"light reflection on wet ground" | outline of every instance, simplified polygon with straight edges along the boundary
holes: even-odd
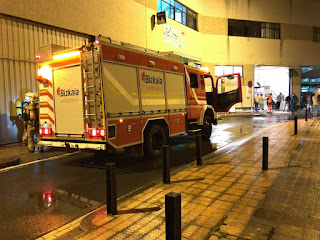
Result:
[[[272,125],[273,125],[291,120],[288,114],[274,115],[275,115],[258,116],[250,117],[252,116],[244,117],[232,117],[223,118],[219,120],[217,125],[213,127],[213,132],[211,136],[210,141],[212,144],[216,144],[217,148],[218,149],[237,140],[257,131]]]

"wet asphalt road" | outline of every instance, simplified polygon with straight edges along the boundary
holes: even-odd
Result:
[[[136,158],[126,158],[122,152],[118,152],[106,156],[96,155],[91,153],[81,152],[64,158],[36,163],[17,169],[0,173],[0,204],[1,208],[0,215],[0,239],[33,239],[53,230],[97,208],[105,203],[105,174],[104,167],[106,162],[117,162],[117,179],[118,197],[124,196],[138,188],[162,178],[161,159],[147,160]],[[215,126],[210,141],[203,143],[203,149],[204,155],[213,152],[215,147],[220,148],[229,144],[238,139],[268,126],[287,121],[291,118],[287,115],[268,115],[264,117],[238,117],[226,118],[219,121],[219,125]],[[175,169],[195,160],[195,136],[178,136],[170,139],[171,168]]]

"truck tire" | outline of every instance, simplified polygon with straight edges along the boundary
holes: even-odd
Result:
[[[161,156],[162,147],[167,143],[167,135],[163,127],[159,125],[153,125],[146,131],[144,141],[144,155],[148,158],[157,158]]]
[[[209,115],[205,115],[204,117],[202,129],[202,139],[205,140],[209,140],[210,137],[212,132],[212,120],[210,116]]]

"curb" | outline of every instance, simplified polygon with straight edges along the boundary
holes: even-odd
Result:
[[[0,164],[0,169],[5,168],[12,166],[19,165],[21,161],[20,158],[21,157],[13,157],[7,160],[2,161]]]

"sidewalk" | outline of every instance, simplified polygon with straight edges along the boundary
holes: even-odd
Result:
[[[87,232],[79,239],[87,240],[92,239],[165,239],[165,194],[172,192],[181,193],[182,231],[182,239],[232,239],[319,239],[320,235],[320,181],[319,167],[320,141],[320,121],[316,120],[298,120],[298,135],[293,135],[294,129],[293,121],[268,128],[268,131],[262,131],[257,133],[248,141],[226,154],[218,158],[205,160],[203,166],[198,166],[194,163],[187,165],[183,170],[171,177],[171,184],[160,183],[129,199],[118,204],[119,215],[108,216],[104,207],[83,219],[80,227]],[[262,171],[262,136],[269,136],[269,171]]]

